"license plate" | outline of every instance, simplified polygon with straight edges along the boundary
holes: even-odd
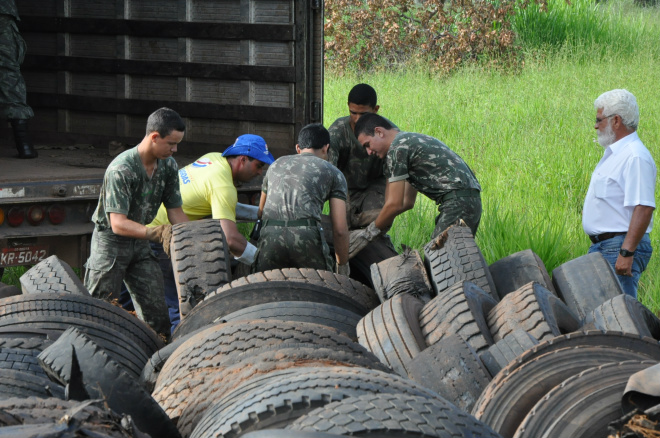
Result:
[[[35,264],[44,259],[48,256],[49,247],[44,245],[37,245],[33,246],[28,246],[12,248],[3,248],[0,254],[0,266],[3,267],[17,266],[31,264]]]

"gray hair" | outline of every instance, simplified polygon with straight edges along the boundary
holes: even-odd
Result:
[[[635,96],[625,89],[615,89],[602,94],[595,100],[594,104],[595,110],[602,109],[604,116],[620,115],[623,123],[628,129],[633,131],[637,129],[639,121],[639,108]]]

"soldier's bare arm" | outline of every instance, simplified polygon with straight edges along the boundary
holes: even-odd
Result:
[[[222,229],[225,235],[225,237],[230,253],[236,257],[240,257],[243,253],[247,245],[247,241],[245,237],[239,231],[235,222],[227,219],[220,219]]]
[[[261,219],[267,196],[266,192],[263,192],[262,190],[259,205],[258,214],[258,218]]]
[[[349,236],[346,214],[346,203],[344,200],[337,198],[331,198],[329,202],[330,204],[330,213],[333,229],[333,239],[337,264],[342,266],[348,262]]]
[[[385,195],[385,203],[379,215],[375,221],[375,225],[378,229],[383,230],[389,229],[397,215],[413,208],[416,198],[417,192],[406,180],[401,180],[394,182],[388,182]]]
[[[110,222],[113,233],[121,236],[139,239],[146,239],[147,227],[132,220],[128,219],[126,215],[118,213],[109,213]]]
[[[167,209],[167,214],[170,224],[175,224],[179,223],[188,222],[189,220],[181,207],[176,207],[178,208]]]

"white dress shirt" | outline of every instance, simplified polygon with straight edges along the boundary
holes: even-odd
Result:
[[[589,235],[596,235],[609,232],[627,232],[635,206],[640,205],[655,207],[654,193],[657,170],[653,159],[650,153],[640,140],[635,131],[606,148],[604,154],[593,172],[583,208],[583,229]],[[652,230],[653,218],[645,232],[648,233]]]

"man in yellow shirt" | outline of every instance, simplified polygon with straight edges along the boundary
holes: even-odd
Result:
[[[191,221],[209,217],[220,221],[230,253],[240,262],[251,265],[255,257],[256,247],[248,242],[238,229],[236,223],[237,212],[240,218],[256,220],[258,207],[237,203],[237,194],[236,183],[249,181],[262,173],[264,165],[274,163],[274,158],[268,150],[266,142],[262,137],[252,134],[245,134],[238,137],[234,144],[221,153],[215,152],[204,155],[194,162],[179,170],[179,179],[183,211]],[[159,260],[164,279],[165,297],[173,330],[180,321],[178,296],[171,261],[168,255],[164,253],[162,245],[154,243],[152,249]],[[153,227],[170,223],[162,204],[156,217],[148,226]]]

